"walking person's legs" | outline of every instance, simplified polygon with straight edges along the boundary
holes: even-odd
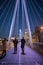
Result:
[[[17,48],[15,46],[14,50],[14,54],[16,54]]]
[[[22,48],[22,54],[25,55],[24,50],[24,48]]]
[[[16,48],[16,54],[17,52],[17,46]]]
[[[24,50],[22,47],[22,55],[24,51]]]
[[[6,55],[6,50],[3,50],[3,52],[0,58],[1,59],[3,59]]]

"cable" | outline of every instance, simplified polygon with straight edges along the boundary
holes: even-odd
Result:
[[[34,19],[30,16],[32,16],[31,8],[30,7],[31,6],[30,3],[28,8],[29,8],[29,14],[31,25],[31,31],[33,29],[34,32],[34,25],[36,24],[34,24],[32,19]]]
[[[19,36],[18,35],[18,30],[19,18],[19,11],[20,5],[18,5],[17,12],[16,20],[16,24],[15,29],[16,27],[15,31],[15,35]]]
[[[31,6],[31,3],[29,3],[30,6],[29,6],[31,10],[32,13],[32,15],[34,15],[32,16],[34,18],[35,21],[34,21],[36,24],[33,23],[32,21],[33,24],[36,25],[37,24],[37,27],[39,23],[37,21],[35,16],[35,12],[33,10],[32,6]],[[31,14],[31,13],[30,13]],[[34,17],[33,16],[34,16]]]
[[[3,7],[7,0],[3,1],[5,2],[0,6],[0,9],[2,9],[2,7]]]
[[[0,16],[0,20],[1,18],[4,14],[6,10],[10,3],[10,0],[9,1],[6,7]]]
[[[40,16],[39,13],[36,8],[32,0],[31,1],[31,3],[34,8],[37,15],[42,22],[42,20]]]
[[[33,47],[32,40],[32,36],[30,26],[28,15],[27,11],[26,6],[25,0],[23,0],[24,9],[25,11],[26,21],[28,29],[28,33],[30,38],[29,40],[30,42],[30,46]]]
[[[10,13],[10,11],[12,15],[13,6],[12,8],[13,4],[12,6],[12,2],[9,4],[11,4],[8,10],[9,10],[8,14],[9,16],[9,20],[6,26],[6,29],[5,34],[9,34],[7,32],[9,27],[8,27],[11,16]],[[7,18],[7,20],[8,20],[8,19]]]
[[[9,38],[8,43],[10,43],[10,38],[11,38],[14,26],[16,14],[17,8],[19,1],[20,0],[17,0],[15,7],[14,12],[12,19],[11,28],[10,29]]]
[[[43,10],[39,5],[36,0],[34,0],[34,1],[39,9],[40,9],[41,12],[43,12]]]
[[[8,12],[6,14],[5,19],[4,19],[0,28],[0,30],[1,30],[4,24],[8,14],[10,8],[9,6]]]
[[[22,4],[22,36],[24,37],[25,28],[25,24],[24,21],[25,23],[24,18],[24,11],[23,2]]]

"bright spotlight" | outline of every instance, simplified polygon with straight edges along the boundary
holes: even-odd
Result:
[[[17,0],[14,11],[12,19],[11,28],[10,27],[9,39],[8,43],[10,43],[10,41],[12,34],[14,26],[16,14],[17,9],[19,2],[19,0]]]
[[[32,48],[33,46],[32,41],[32,37],[31,32],[29,20],[27,11],[26,6],[25,0],[22,1],[24,2],[22,2],[24,6],[25,11],[26,21],[28,29],[28,31],[30,39],[30,44]]]

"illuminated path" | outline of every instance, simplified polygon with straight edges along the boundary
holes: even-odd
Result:
[[[13,48],[10,49],[10,50],[7,51],[7,54],[6,57],[3,60],[0,60],[0,63],[2,62],[2,64],[0,64],[0,65],[43,65],[43,56],[42,56],[36,52],[35,51],[28,47],[27,46],[25,46],[25,53],[26,53],[26,55],[21,55],[21,49],[20,46],[18,45],[18,51],[17,54],[12,54],[13,53]],[[3,64],[4,63],[4,64]]]

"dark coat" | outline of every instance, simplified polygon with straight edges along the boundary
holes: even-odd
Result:
[[[24,48],[25,44],[26,40],[25,42],[25,39],[21,39],[21,48]]]
[[[2,40],[3,50],[6,50],[6,40]]]
[[[16,38],[14,41],[13,39],[14,46],[17,47],[18,40]]]

